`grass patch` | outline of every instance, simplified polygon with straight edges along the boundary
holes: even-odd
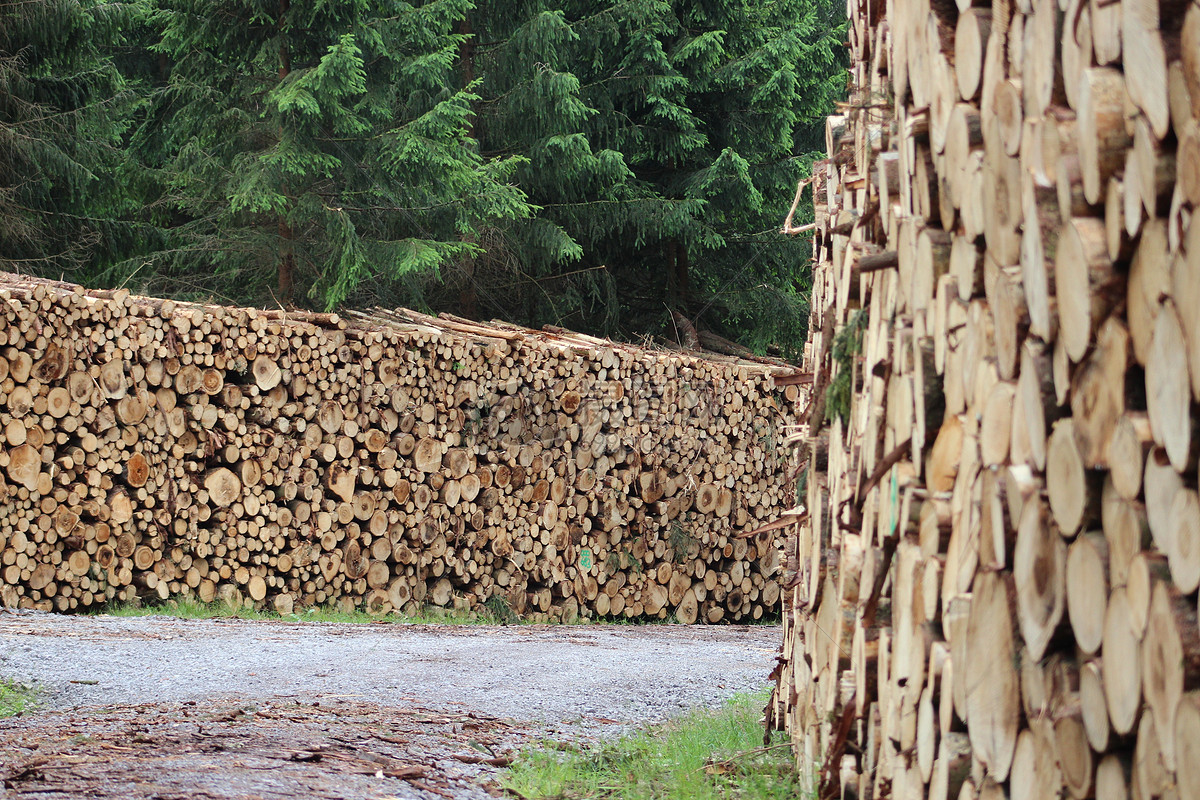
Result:
[[[137,600],[123,604],[107,606],[90,613],[119,617],[169,616],[186,619],[227,619],[376,624],[518,625],[533,624],[534,620],[516,615],[502,598],[494,597],[477,610],[467,611],[428,606],[419,614],[398,614],[374,615],[358,610],[346,612],[333,606],[307,608],[285,615],[247,605],[235,605],[222,601],[204,603],[192,598],[181,597],[152,602]],[[679,623],[672,613],[665,619],[628,618],[624,616],[596,618],[578,618],[572,624],[648,626]],[[736,623],[744,625],[766,625],[779,624],[779,614],[769,614],[757,620],[747,618]],[[544,622],[540,624],[563,624],[556,621]]]
[[[28,712],[36,708],[39,691],[36,686],[22,683],[6,678],[0,678],[0,718],[14,717]]]
[[[765,800],[814,796],[802,789],[795,774],[792,752],[785,738],[778,734],[764,748],[761,712],[767,693],[736,696],[717,711],[697,711],[664,726],[648,729],[617,741],[576,752],[545,749],[523,751],[506,775],[504,785],[512,794],[529,800],[589,798],[610,798],[624,800],[735,798],[742,800]]]
[[[372,615],[362,611],[343,611],[330,606],[309,608],[284,615],[243,605],[234,605],[220,601],[204,603],[192,598],[174,598],[160,603],[133,602],[104,608],[99,614],[121,617],[136,617],[163,615],[187,619],[233,619],[301,622],[430,624],[506,624],[522,622],[510,611],[506,614],[500,613],[508,609],[489,606],[486,611],[466,612],[429,607],[420,615],[389,614],[385,615]]]

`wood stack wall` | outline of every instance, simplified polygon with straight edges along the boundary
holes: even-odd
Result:
[[[827,126],[828,159],[816,166],[815,274],[807,362],[813,399],[802,432],[807,488],[786,548],[783,651],[771,722],[786,728],[824,798],[1200,798],[1200,630],[1196,629],[1200,557],[1197,410],[1200,378],[1200,4],[1174,0],[849,0],[850,98]]]
[[[755,531],[790,502],[783,438],[797,393],[795,370],[776,364],[639,348],[558,330],[536,331],[396,310],[349,317],[185,304],[8,276],[0,284],[0,593],[4,605],[73,611],[131,599],[188,596],[267,606],[282,612],[313,604],[413,612],[425,604],[473,609],[497,598],[517,613],[555,619],[618,616],[713,622],[757,619],[778,609],[776,530]]]

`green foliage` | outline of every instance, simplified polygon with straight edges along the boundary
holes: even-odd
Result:
[[[837,415],[845,424],[848,420],[853,389],[854,359],[861,354],[863,332],[866,326],[867,315],[860,310],[852,313],[844,326],[835,335],[831,351],[832,358],[839,368],[827,391],[825,416],[828,420]]]
[[[671,310],[761,351],[774,344],[799,346],[807,327],[808,244],[777,233],[799,178],[806,174],[820,139],[820,125],[844,85],[835,4],[738,0],[701,4],[640,0],[603,3],[561,0],[477,8],[469,18],[481,40],[497,43],[477,52],[474,63],[484,77],[477,133],[483,153],[522,153],[527,159],[517,171],[519,183],[540,210],[536,216],[506,227],[495,246],[474,263],[470,278],[480,287],[482,315],[512,316],[514,306],[533,325],[549,322],[610,334],[671,333]]]
[[[841,7],[832,0],[713,0],[701,4],[659,0],[374,0],[305,4],[281,0],[138,0],[117,4],[88,0],[0,0],[0,268],[64,275],[92,285],[126,285],[153,294],[257,305],[405,305],[540,325],[547,322],[626,338],[673,334],[672,313],[759,350],[795,351],[806,335],[809,280],[807,242],[778,233],[798,179],[806,175],[822,141],[821,122],[844,87]]]
[[[470,139],[471,105],[477,98],[471,85],[455,87],[454,63],[461,40],[450,29],[469,7],[469,0],[295,4],[249,0],[149,0],[147,22],[158,38],[152,48],[170,63],[169,77],[149,95],[149,108],[131,141],[135,151],[157,176],[166,246],[146,256],[152,268],[142,274],[152,289],[180,292],[199,275],[205,276],[204,289],[246,302],[300,302],[329,308],[352,299],[364,284],[436,273],[443,265],[479,250],[470,240],[477,226],[531,214],[521,190],[509,184],[516,158],[481,159]],[[119,264],[107,279],[115,280],[141,264]]]
[[[114,220],[128,201],[111,178],[122,173],[119,146],[127,111],[134,99],[103,48],[120,37],[120,28],[127,15],[123,6],[83,0],[0,0],[0,270],[56,276],[81,270],[118,246],[129,231]]]
[[[488,614],[495,622],[506,625],[511,624],[516,624],[521,621],[520,617],[514,612],[506,598],[499,595],[494,595],[486,601],[485,606]]]
[[[668,531],[668,543],[673,555],[673,563],[680,564],[686,562],[691,556],[690,552],[692,548],[698,541],[694,534],[679,520],[673,520],[670,525]]]
[[[779,736],[764,748],[761,715],[766,693],[737,696],[717,711],[698,710],[678,721],[611,742],[603,743],[578,751],[545,749],[527,750],[520,755],[504,780],[505,786],[517,797],[536,798],[590,797],[595,798],[698,800],[716,797],[760,800],[805,797],[794,772],[790,745]]]
[[[21,715],[35,708],[40,691],[36,686],[19,682],[8,678],[0,678],[0,718],[7,718]]]

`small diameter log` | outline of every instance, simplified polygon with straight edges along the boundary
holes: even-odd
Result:
[[[1192,116],[1200,116],[1196,113],[1196,109],[1200,109],[1200,11],[1193,2],[1187,8],[1181,34],[1181,44],[1182,70],[1186,88],[1191,100]]]

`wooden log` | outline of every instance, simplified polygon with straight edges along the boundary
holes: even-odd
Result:
[[[1195,689],[1200,678],[1200,637],[1196,622],[1196,606],[1179,593],[1173,592],[1161,581],[1154,586],[1145,636],[1141,645],[1141,667],[1145,702],[1158,730],[1171,731],[1176,729],[1175,715],[1185,691]],[[1175,736],[1165,736],[1159,741],[1163,763],[1169,771],[1175,771],[1178,764]]]
[[[1163,446],[1172,465],[1179,472],[1187,467],[1191,445],[1190,390],[1185,339],[1175,304],[1167,299],[1156,316],[1151,344],[1147,353],[1146,372],[1146,398],[1151,431],[1157,444]]]
[[[1123,164],[1125,151],[1131,143],[1131,137],[1125,132],[1124,111],[1127,96],[1124,78],[1121,72],[1113,68],[1097,67],[1083,71],[1077,96],[1078,142],[1083,190],[1088,203],[1093,204],[1099,203],[1108,180]]]
[[[1040,659],[1045,652],[1065,612],[1067,599],[1066,571],[1067,553],[1064,541],[1051,530],[1048,510],[1039,502],[1026,503],[1020,519],[1013,559],[1013,577],[1016,590],[1017,620],[1027,649],[1034,659]]]
[[[1105,616],[1103,643],[1101,652],[1105,694],[1109,717],[1114,731],[1122,735],[1129,734],[1136,725],[1142,705],[1141,668],[1139,660],[1127,655],[1138,651],[1138,641],[1134,635],[1130,621],[1130,608],[1124,587],[1118,586],[1111,592]]]
[[[1097,653],[1102,643],[1109,589],[1108,574],[1108,543],[1101,533],[1085,533],[1078,536],[1068,549],[1066,561],[1065,587],[1067,608],[1075,641],[1083,653],[1093,655]]]
[[[983,59],[991,29],[991,8],[967,8],[958,17],[954,40],[954,66],[957,86],[961,99],[969,102],[974,99],[979,92],[982,74]]]
[[[1015,644],[1011,624],[1013,617],[1009,588],[1001,574],[984,572],[977,574],[973,588],[967,636],[967,651],[964,667],[979,678],[968,686],[966,702],[972,748],[991,774],[1003,780],[1011,767],[1017,739],[1020,707],[1017,672],[1014,667]]]
[[[1149,122],[1156,139],[1162,140],[1167,134],[1170,122],[1168,101],[1167,60],[1161,29],[1158,3],[1141,0],[1121,0],[1121,41],[1124,57],[1122,66],[1130,98]]]
[[[1093,218],[1073,218],[1064,224],[1060,233],[1055,266],[1055,284],[1060,336],[1072,361],[1079,362],[1086,352],[1094,331],[1124,293],[1123,276],[1118,274],[1109,256],[1104,224]]]
[[[1200,228],[1193,226],[1188,231],[1186,246],[1187,254],[1178,253],[1170,262],[1170,292],[1175,308],[1179,310],[1196,308],[1195,303],[1200,302],[1200,279],[1197,268],[1200,263]],[[1186,345],[1187,366],[1193,398],[1200,397],[1200,321],[1195,320],[1196,314],[1179,313],[1179,320]]]

